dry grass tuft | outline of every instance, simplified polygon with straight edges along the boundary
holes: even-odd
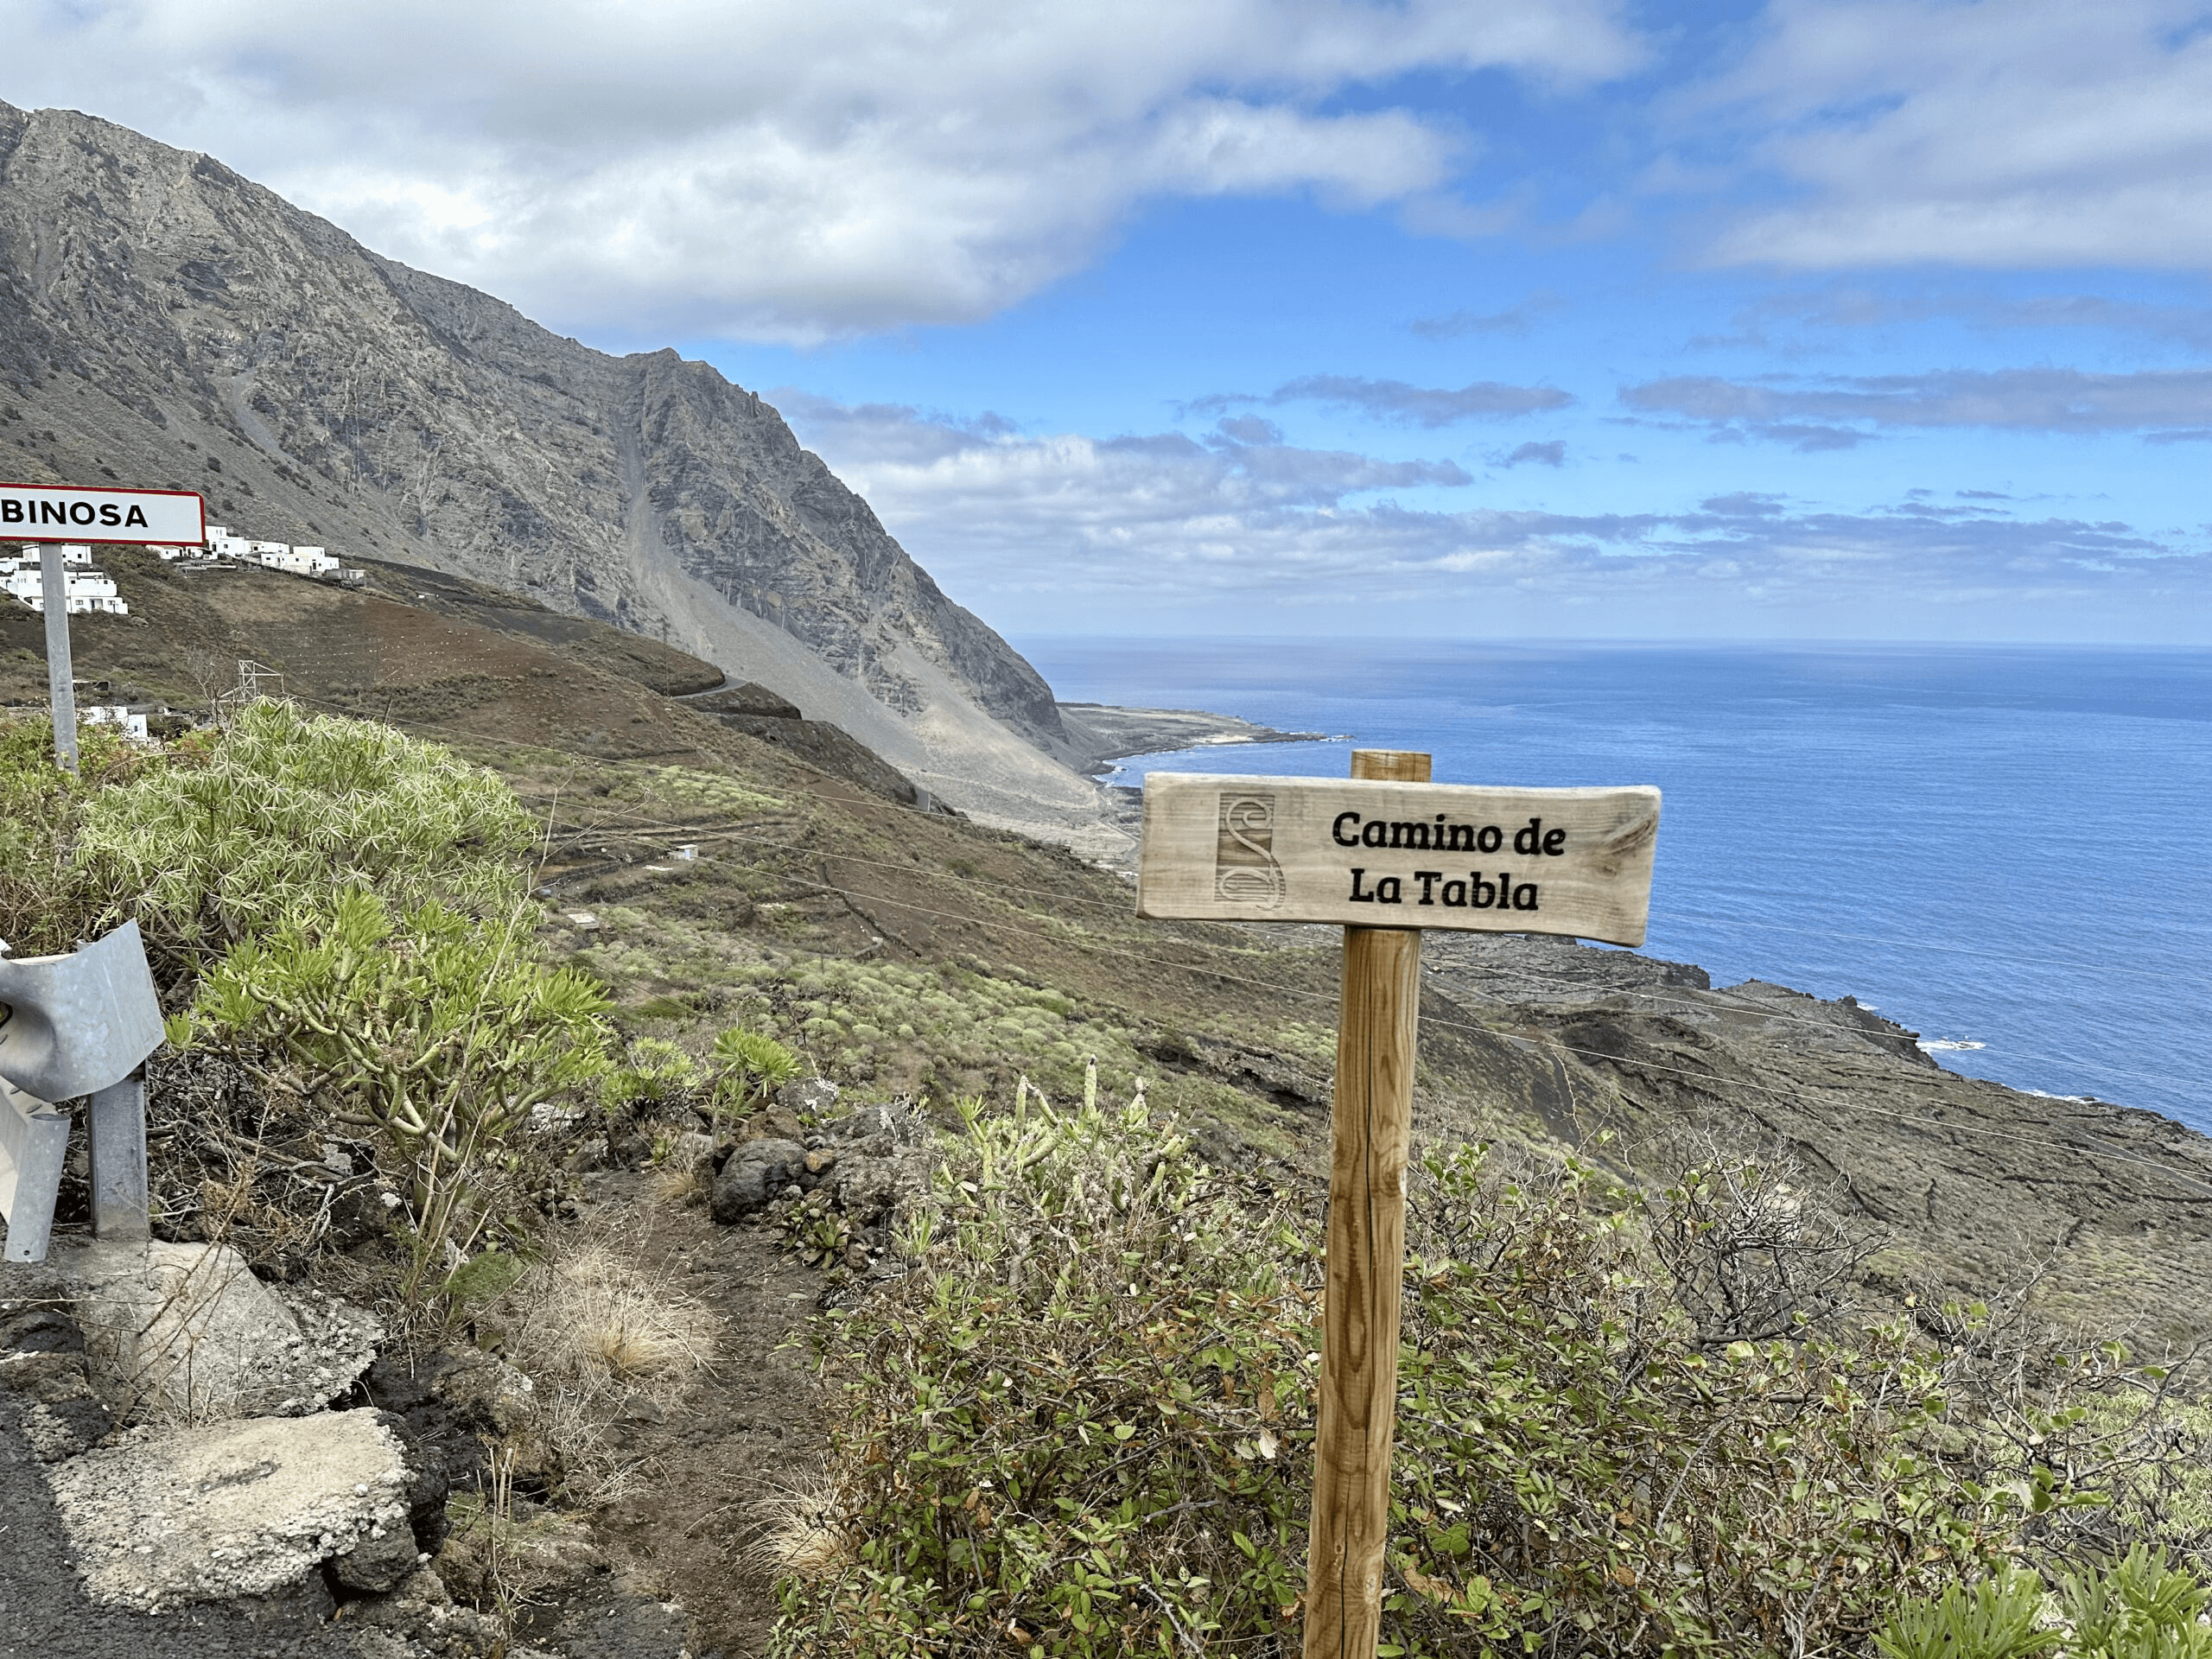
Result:
[[[636,1458],[624,1454],[607,1430],[623,1404],[642,1396],[663,1406],[672,1402],[710,1363],[721,1322],[711,1310],[678,1289],[667,1274],[646,1269],[628,1257],[614,1238],[589,1236],[569,1242],[529,1271],[501,1300],[506,1357],[531,1376],[537,1386],[542,1446],[574,1495],[604,1499],[617,1497],[638,1469]]]
[[[632,1392],[687,1378],[709,1364],[719,1321],[709,1309],[675,1287],[666,1278],[623,1259],[608,1243],[595,1242],[563,1250],[527,1274],[511,1294],[525,1315],[509,1332],[509,1357],[540,1381],[555,1380],[593,1389]]]
[[[669,1166],[656,1172],[652,1183],[652,1195],[658,1203],[671,1206],[703,1206],[711,1198],[711,1180],[708,1173],[695,1164],[683,1167]]]
[[[788,1575],[815,1582],[831,1578],[853,1563],[855,1540],[844,1520],[837,1491],[828,1474],[816,1474],[788,1485],[746,1506],[746,1515],[759,1530],[742,1553],[742,1561],[767,1578],[780,1579]]]

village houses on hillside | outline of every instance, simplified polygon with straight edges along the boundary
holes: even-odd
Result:
[[[345,567],[323,547],[252,540],[232,534],[228,526],[210,524],[203,547],[161,547],[154,549],[165,561],[185,558],[210,563],[221,561],[255,564],[309,578],[358,585],[365,579],[361,569]],[[92,565],[92,549],[88,544],[64,544],[60,550],[66,567],[67,610],[71,615],[95,612],[127,616],[130,607],[110,575]],[[41,550],[36,544],[23,544],[16,556],[0,556],[0,590],[42,613],[46,603]]]

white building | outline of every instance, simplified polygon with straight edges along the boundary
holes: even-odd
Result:
[[[100,612],[124,616],[129,614],[129,605],[118,596],[114,580],[97,569],[71,569],[65,575],[66,605],[68,614]],[[0,588],[41,613],[46,605],[42,569],[36,560],[17,560],[14,569],[0,575]]]
[[[207,531],[207,547],[211,556],[231,559],[311,577],[321,577],[340,574],[340,562],[320,546],[296,546],[280,542],[251,540],[234,535],[226,525],[208,525]]]
[[[253,544],[244,537],[234,536],[226,526],[209,525],[207,531],[207,546],[212,556],[250,562],[254,561]]]
[[[0,556],[0,574],[12,574],[22,568],[38,569],[42,563],[42,549],[40,543],[22,544],[19,556]],[[92,547],[88,544],[61,544],[60,550],[66,565],[89,566],[92,562]]]
[[[339,561],[327,554],[323,548],[305,546],[288,547],[283,544],[256,544],[264,550],[273,548],[277,550],[262,550],[258,561],[266,566],[307,576],[320,576],[339,569]]]
[[[126,737],[143,742],[150,741],[148,724],[149,714],[143,710],[135,710],[126,705],[92,705],[79,709],[79,716],[82,723],[112,725],[119,727]]]

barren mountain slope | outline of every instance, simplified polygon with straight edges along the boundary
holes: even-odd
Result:
[[[118,482],[203,491],[214,517],[239,532],[448,569],[665,640],[780,692],[957,803],[1018,818],[1030,800],[1068,814],[1089,810],[1090,791],[1057,762],[1073,755],[1047,686],[1001,639],[949,599],[760,398],[671,351],[616,359],[549,333],[491,296],[395,264],[220,165],[87,116],[0,107],[0,472],[27,481]]]

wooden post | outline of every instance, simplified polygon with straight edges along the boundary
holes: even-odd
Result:
[[[1416,928],[1345,927],[1327,1226],[1325,1317],[1303,1652],[1306,1659],[1374,1659],[1376,1651],[1388,1518],[1403,1264],[1406,1180],[1417,1033],[1421,933]],[[1356,779],[1425,784],[1430,779],[1430,755],[1414,752],[1354,751],[1351,774]]]
[[[54,744],[60,764],[74,772],[79,767],[78,731],[73,691],[73,671],[69,634],[66,558],[60,544],[47,543],[41,547],[41,593]]]
[[[1146,918],[1343,924],[1344,938],[1327,1230],[1326,1286],[1303,1651],[1306,1659],[1376,1659],[1387,1535],[1404,1249],[1404,1217],[1417,1033],[1421,933],[1425,928],[1470,931],[1541,931],[1635,946],[1644,940],[1661,796],[1650,786],[1536,789],[1433,785],[1425,753],[1355,751],[1350,780],[1218,774],[1152,774],[1147,778],[1136,911]]]

